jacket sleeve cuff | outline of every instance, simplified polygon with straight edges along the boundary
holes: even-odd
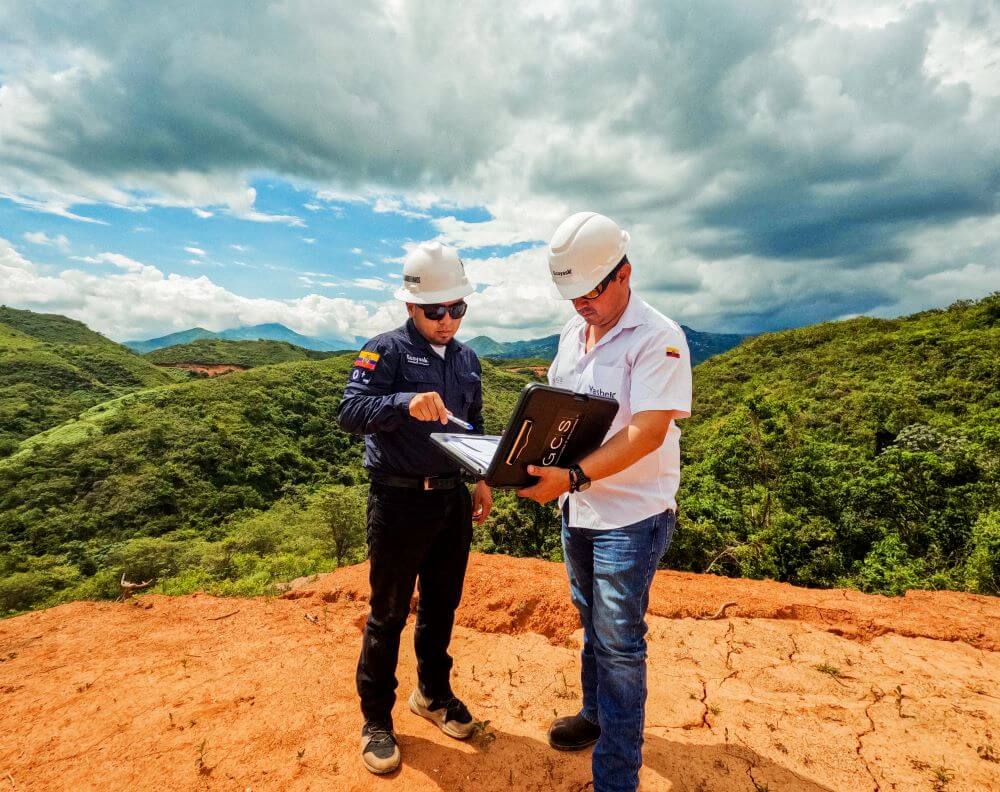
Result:
[[[397,411],[403,414],[408,414],[410,401],[418,394],[403,392],[394,394],[392,398],[392,405]]]

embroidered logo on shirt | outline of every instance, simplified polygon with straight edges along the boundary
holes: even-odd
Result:
[[[592,385],[589,388],[589,392],[593,395],[601,397],[610,398],[614,399],[617,395],[616,392],[606,391]]]
[[[666,356],[672,358],[680,358],[680,352],[678,348],[674,347],[666,347]]]
[[[406,359],[407,363],[415,365],[426,366],[430,366],[429,361],[427,357],[423,356],[416,356],[406,353]]]

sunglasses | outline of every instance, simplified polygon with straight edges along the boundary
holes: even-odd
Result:
[[[593,300],[600,296],[608,287],[612,282],[622,267],[627,262],[627,257],[623,257],[607,276],[591,290],[585,294],[581,295],[582,299]]]
[[[463,317],[467,310],[467,304],[463,301],[448,306],[441,304],[419,305],[427,319],[434,321],[442,320],[447,313],[453,319],[458,319]]]

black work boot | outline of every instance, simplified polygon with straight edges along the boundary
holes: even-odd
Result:
[[[384,723],[371,721],[366,722],[362,730],[361,743],[362,760],[368,770],[373,773],[380,775],[390,773],[397,769],[401,761],[401,757],[392,728]]]
[[[548,738],[550,746],[560,751],[572,751],[581,750],[593,745],[597,742],[601,734],[600,726],[587,720],[580,714],[555,719],[550,727]]]

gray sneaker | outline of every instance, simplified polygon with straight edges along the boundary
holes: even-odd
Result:
[[[362,760],[365,766],[370,772],[379,775],[391,773],[397,769],[401,761],[401,755],[392,729],[383,723],[373,722],[366,722],[362,730],[361,743]]]
[[[445,702],[431,702],[424,696],[418,688],[413,691],[408,701],[411,711],[429,720],[440,728],[446,734],[456,739],[463,740],[471,736],[475,730],[477,724],[466,707],[458,698],[454,697]]]

